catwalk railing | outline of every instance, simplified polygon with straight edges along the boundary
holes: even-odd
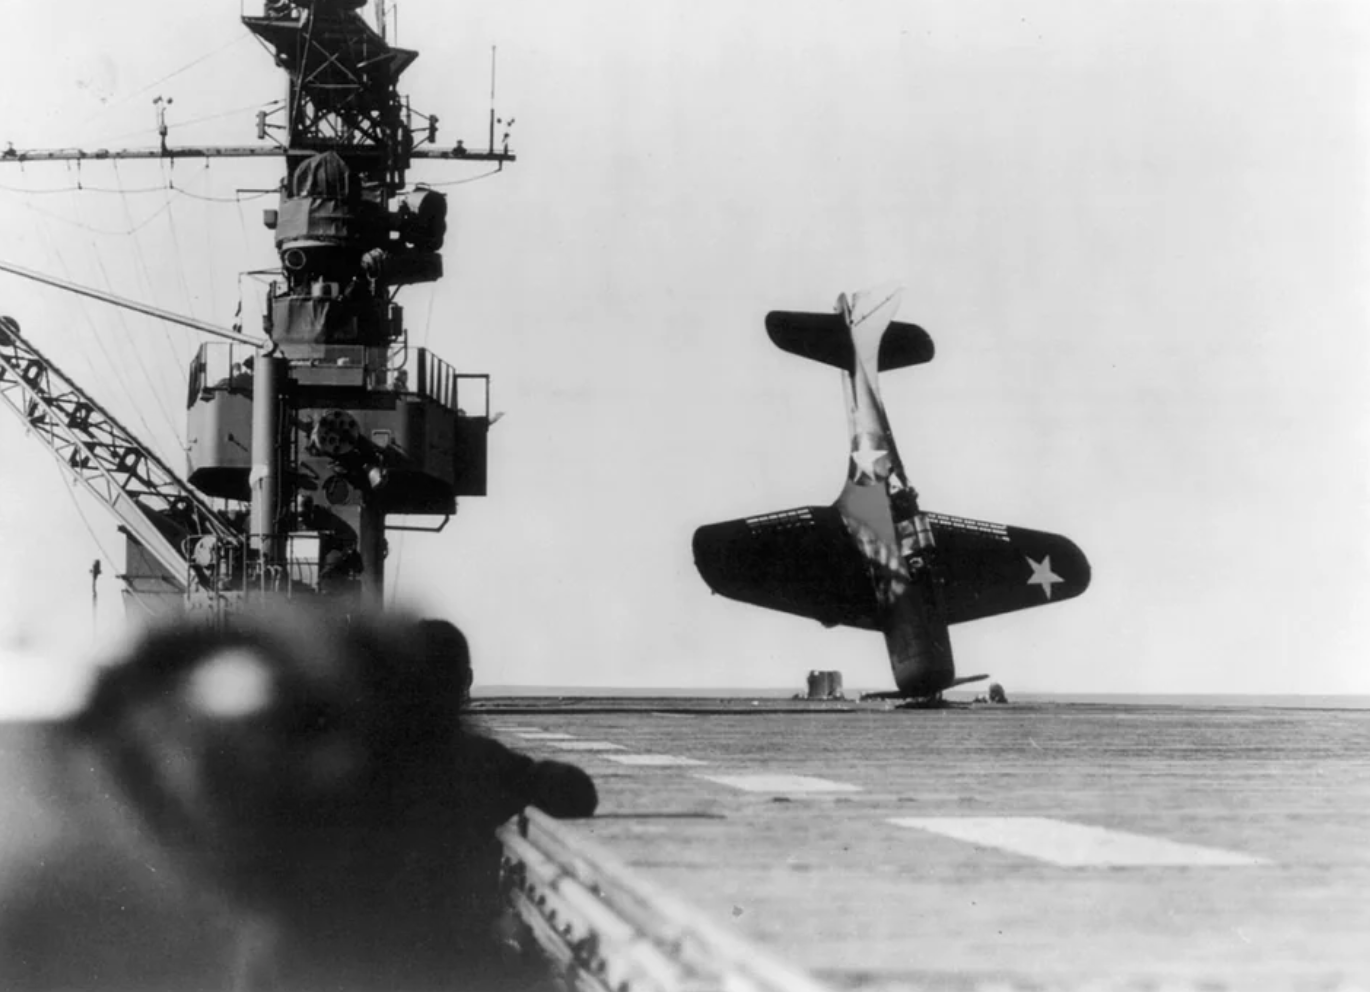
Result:
[[[590,992],[825,992],[825,986],[744,939],[720,927],[694,909],[641,876],[574,829],[532,808],[499,831],[504,848],[503,879],[510,904],[567,985]]]

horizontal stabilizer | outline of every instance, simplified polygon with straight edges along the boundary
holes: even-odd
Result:
[[[851,336],[842,314],[772,311],[766,315],[765,324],[770,339],[782,350],[848,371],[852,369],[854,357]],[[929,334],[919,326],[894,320],[888,326],[880,345],[878,360],[879,372],[930,362],[934,356],[934,344]]]

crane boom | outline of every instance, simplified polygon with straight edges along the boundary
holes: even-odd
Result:
[[[233,547],[243,542],[237,530],[196,491],[180,479],[162,460],[21,335],[17,321],[0,316],[0,399],[19,416],[71,475],[114,513],[129,535],[142,546],[183,590],[192,585],[212,590],[215,580],[187,555],[189,540],[210,536]]]

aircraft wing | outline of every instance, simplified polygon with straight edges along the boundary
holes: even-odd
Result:
[[[1089,585],[1092,571],[1084,554],[1072,541],[1062,535],[928,512],[927,517],[932,527],[938,564],[944,580],[943,599],[947,622],[953,624],[1066,600],[1082,594]]]
[[[694,535],[693,548],[696,565],[703,579],[715,593],[747,603],[819,620],[827,626],[844,625],[878,630],[877,605],[868,563],[851,537],[838,509],[832,506],[809,506],[699,527]]]
[[[694,557],[701,576],[715,593],[750,604],[815,619],[829,626],[840,625],[879,630],[879,612],[872,566],[854,542],[836,506],[810,506],[703,526],[694,535]],[[1089,585],[1091,574],[1087,558],[1071,540],[1056,534],[928,512],[935,544],[936,563],[946,621],[952,624],[1063,601],[1079,596]]]

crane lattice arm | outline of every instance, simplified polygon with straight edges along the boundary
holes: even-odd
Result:
[[[150,553],[167,574],[184,587],[189,577],[212,589],[212,581],[187,556],[187,542],[201,536],[211,536],[234,546],[243,540],[233,526],[150,450],[21,335],[16,321],[0,316],[0,399],[24,421],[72,476],[112,511],[129,534]]]

